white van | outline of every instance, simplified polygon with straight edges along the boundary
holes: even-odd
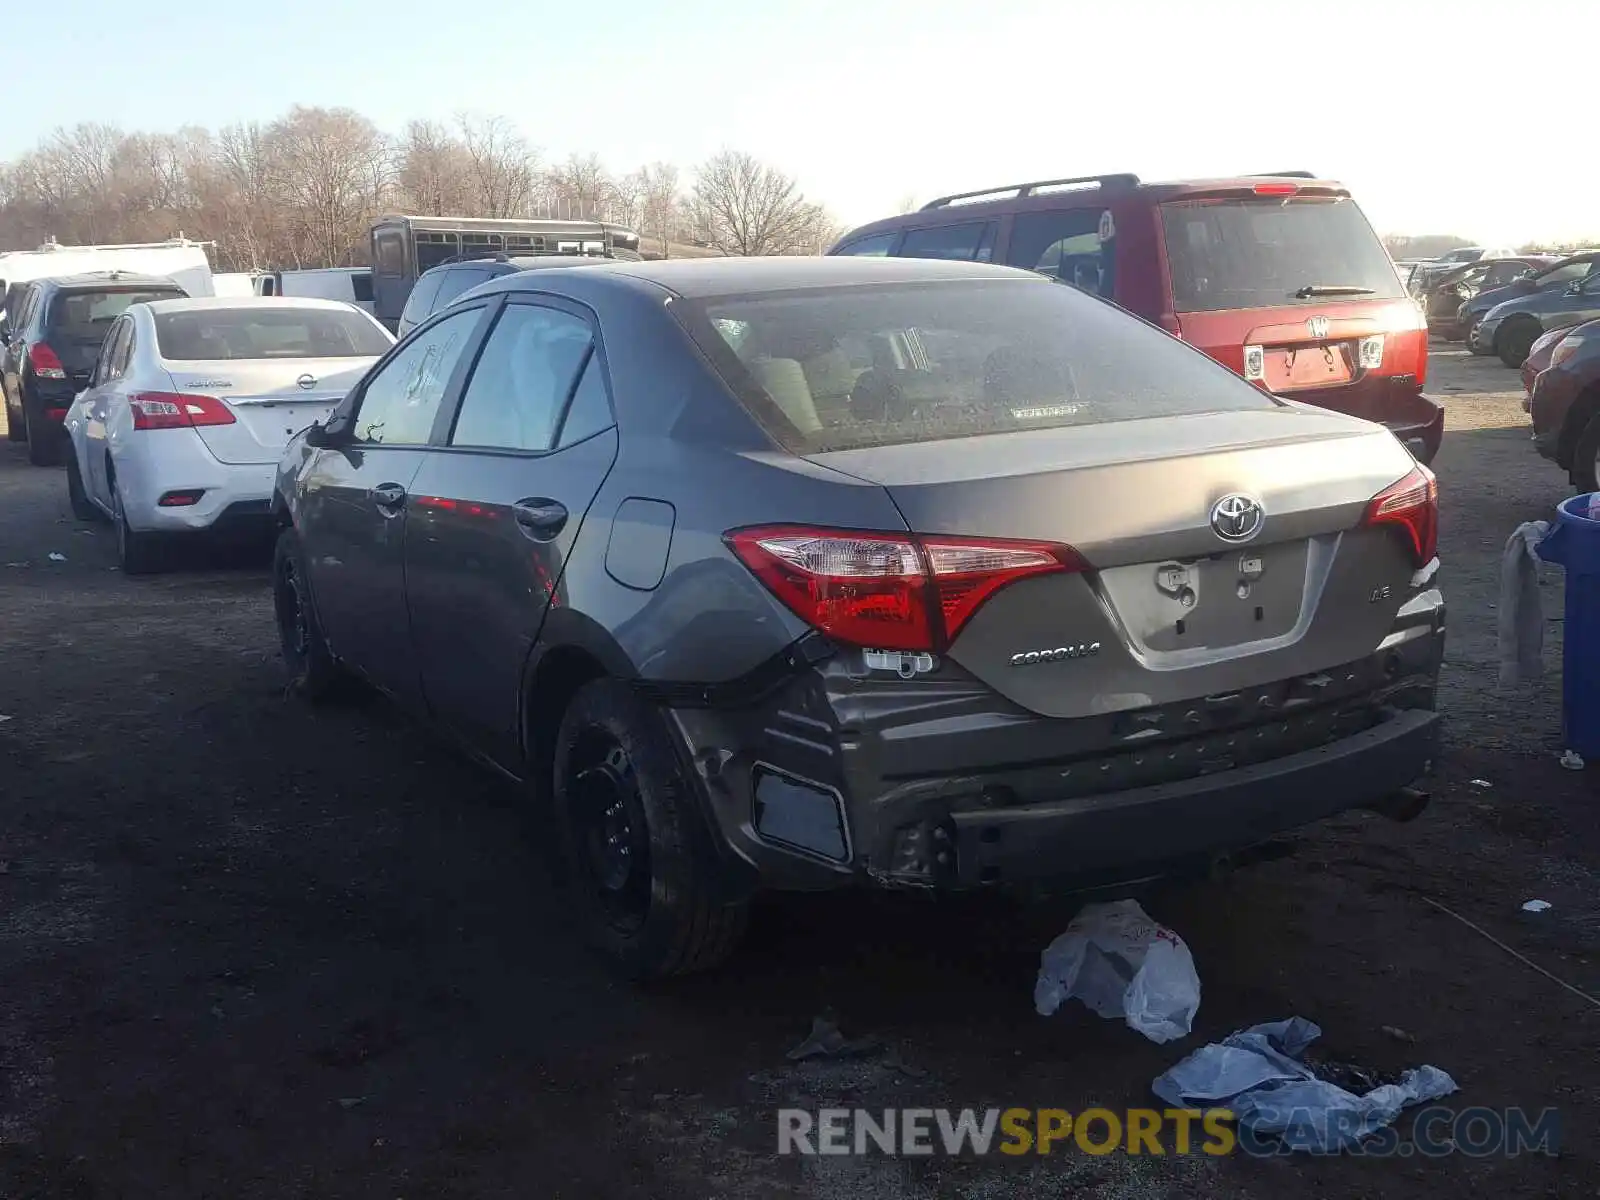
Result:
[[[15,286],[38,279],[114,270],[170,278],[192,297],[213,296],[212,274],[204,243],[191,241],[181,236],[161,243],[90,246],[67,246],[50,241],[35,250],[0,252],[0,313],[8,293],[16,295]]]
[[[212,273],[213,295],[220,297],[250,297],[256,294],[255,283],[258,273],[244,272]]]
[[[256,279],[256,294],[331,299],[346,302],[370,313],[374,310],[371,267],[346,267],[284,271],[261,276]]]

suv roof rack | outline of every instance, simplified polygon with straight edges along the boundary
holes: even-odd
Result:
[[[1319,177],[1314,173],[1304,170],[1284,170],[1252,174],[1250,178],[1271,178],[1275,177],[1288,178],[1299,178],[1314,179]]]
[[[922,206],[921,212],[948,206],[956,201],[974,199],[987,196],[1000,196],[1005,193],[1014,193],[1016,198],[1027,197],[1042,188],[1078,184],[1095,184],[1103,188],[1118,187],[1135,187],[1140,183],[1139,176],[1131,173],[1118,173],[1104,175],[1051,179],[984,189],[944,196],[933,200]]]

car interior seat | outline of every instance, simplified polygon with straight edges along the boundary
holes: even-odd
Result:
[[[822,425],[805,373],[799,361],[791,358],[758,357],[749,361],[748,366],[756,380],[795,426],[804,433],[818,432]]]

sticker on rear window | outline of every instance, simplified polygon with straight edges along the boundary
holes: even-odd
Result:
[[[1108,241],[1115,237],[1114,219],[1111,210],[1106,210],[1100,214],[1098,236],[1101,241]]]

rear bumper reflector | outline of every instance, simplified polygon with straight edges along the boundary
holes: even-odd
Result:
[[[204,489],[170,491],[165,493],[158,499],[158,507],[188,507],[198,503],[204,494]]]

